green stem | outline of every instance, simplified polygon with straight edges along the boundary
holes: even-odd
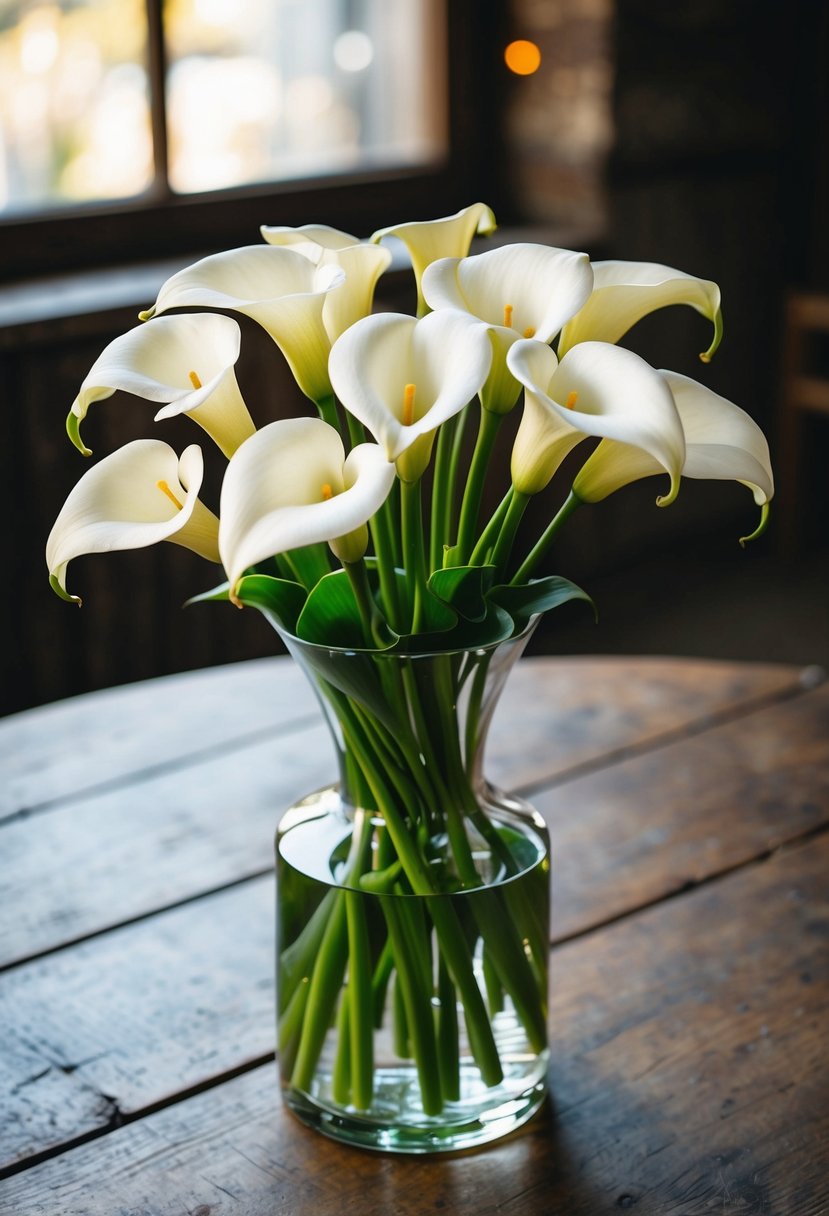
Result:
[[[478,434],[464,491],[459,524],[455,565],[464,565],[471,553],[486,476],[494,444],[504,416],[481,408]]]
[[[494,545],[509,508],[514,491],[511,485],[482,532],[474,548],[469,560],[469,564],[474,565],[489,564],[487,559],[488,551]]]
[[[369,526],[376,555],[381,597],[386,618],[396,633],[402,632],[402,621],[395,570],[394,549],[390,526],[390,510],[385,502],[369,522]]]
[[[410,633],[417,633],[421,628],[427,579],[421,496],[421,480],[414,483],[401,483],[401,536],[406,559],[407,590],[410,616]]]
[[[365,644],[369,648],[387,644],[386,624],[374,600],[368,576],[367,568],[364,559],[354,562],[344,562],[343,564],[355,597],[362,624]]]
[[[511,585],[520,585],[529,581],[538,563],[562,526],[582,503],[581,499],[571,490],[565,502],[512,578]]]
[[[451,543],[450,505],[454,484],[451,479],[451,461],[454,437],[458,424],[458,416],[454,415],[441,426],[438,434],[435,457],[430,526],[430,543],[429,566],[431,572],[442,567],[444,546]]]
[[[373,1037],[372,1014],[372,983],[368,927],[363,896],[352,890],[347,890],[345,895],[348,947],[348,989],[350,1024],[351,1087],[353,1104],[359,1110],[369,1110],[373,1093]]]
[[[338,434],[341,434],[341,426],[339,417],[336,406],[336,397],[332,394],[323,398],[316,402],[319,416],[336,430]]]
[[[424,1113],[431,1116],[440,1113],[443,1103],[440,1085],[438,1061],[430,991],[424,988],[416,953],[412,952],[416,946],[404,903],[393,895],[379,897],[388,928],[397,967],[397,976],[404,1006],[412,1052],[417,1070]]]
[[[351,1098],[351,1042],[350,1027],[353,1021],[348,996],[348,988],[341,997],[337,1015],[337,1044],[332,1074],[332,1096],[339,1105],[347,1106]]]
[[[457,997],[454,985],[444,960],[440,958],[438,968],[438,992],[439,1004],[437,1038],[438,1057],[441,1089],[444,1099],[450,1101],[460,1101],[460,1067],[459,1030],[457,1010]]]
[[[516,533],[530,500],[530,496],[515,491],[512,497],[492,554],[491,563],[497,567],[500,577],[504,578]]]
[[[471,403],[468,403],[456,417],[456,423],[449,464],[449,499],[447,511],[446,531],[447,543],[452,539],[456,539],[456,523],[460,498],[458,492],[461,484],[460,469],[464,448],[465,433],[471,413]]]

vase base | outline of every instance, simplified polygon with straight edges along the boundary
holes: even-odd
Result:
[[[374,1151],[416,1154],[447,1152],[473,1148],[503,1137],[527,1122],[541,1107],[546,1097],[546,1078],[542,1075],[537,1081],[520,1092],[510,1094],[488,1104],[449,1103],[440,1115],[431,1117],[411,1111],[405,1119],[392,1120],[351,1108],[330,1107],[291,1087],[283,1088],[283,1098],[289,1110],[304,1124],[335,1140]]]

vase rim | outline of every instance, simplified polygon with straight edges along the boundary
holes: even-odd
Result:
[[[486,654],[508,644],[529,640],[539,621],[541,613],[532,617],[519,632],[490,642],[466,646],[455,646],[445,649],[409,650],[398,650],[394,646],[384,649],[348,646],[341,647],[300,638],[272,620],[274,628],[287,644],[295,644],[301,648],[343,656],[367,656],[380,659],[395,659],[418,660],[467,654]]]

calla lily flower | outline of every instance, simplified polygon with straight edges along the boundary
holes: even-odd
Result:
[[[763,508],[760,527],[753,535],[757,535],[765,524],[768,504],[775,491],[767,441],[758,425],[739,407],[689,378],[663,370],[660,374],[672,393],[684,432],[686,453],[681,475],[692,478],[736,480],[751,489],[756,503]],[[662,471],[647,451],[606,439],[595,450],[576,477],[573,488],[580,500],[597,502],[624,485]]]
[[[108,398],[119,389],[152,401],[167,403],[156,415],[157,420],[185,413],[198,423],[228,457],[255,429],[239,389],[234,370],[240,351],[241,334],[237,322],[215,314],[165,316],[118,337],[103,350],[84,380],[67,418],[67,431],[84,455],[92,454],[80,439],[80,425],[92,403]]]
[[[219,562],[218,540],[219,520],[197,497],[203,479],[203,457],[198,445],[190,445],[180,457],[164,442],[150,439],[133,441],[108,456],[86,472],[69,495],[47,539],[46,556],[52,588],[63,598],[80,604],[80,599],[66,592],[67,563],[81,555],[144,547],[167,540],[190,549],[211,561]]]
[[[372,235],[371,240],[376,243],[389,236],[402,240],[409,253],[417,284],[418,316],[426,310],[422,290],[422,278],[427,267],[436,260],[448,257],[467,257],[473,236],[489,234],[497,227],[494,214],[488,206],[482,203],[475,203],[451,216],[431,221],[405,223],[379,229]]]
[[[162,287],[154,307],[139,316],[143,321],[176,307],[206,307],[240,312],[251,317],[265,328],[283,352],[302,391],[317,404],[332,394],[327,372],[327,361],[332,339],[326,328],[323,313],[328,294],[340,289],[345,284],[345,273],[336,266],[319,266],[292,249],[264,245],[245,247],[209,256],[172,276]]]
[[[329,370],[335,391],[345,407],[368,427],[384,450],[389,461],[396,462],[398,475],[406,482],[417,482],[428,464],[436,428],[459,411],[475,396],[486,378],[492,355],[487,329],[457,310],[447,310],[418,319],[402,314],[383,313],[362,319],[341,336],[332,349]]]
[[[232,592],[247,568],[274,555],[326,540],[340,560],[354,563],[364,555],[368,541],[366,523],[385,501],[394,479],[394,469],[377,444],[358,444],[346,458],[340,435],[323,420],[310,418],[280,420],[263,427],[240,447],[229,463],[221,489],[219,547]]]
[[[458,308],[490,325],[494,352],[491,372],[481,394],[483,407],[497,413],[508,412],[516,403],[521,388],[506,366],[506,355],[511,346],[521,338],[549,343],[562,327],[584,304],[592,291],[593,277],[588,255],[534,244],[515,244],[463,259],[446,259],[433,263],[424,274],[423,289],[427,301],[433,309]]]
[[[390,250],[371,244],[361,243],[357,237],[325,225],[307,225],[297,228],[262,226],[260,230],[265,240],[272,245],[290,247],[320,267],[336,266],[345,272],[345,285],[327,294],[323,308],[323,322],[331,343],[357,320],[371,313],[376,282],[393,259]]]
[[[680,475],[685,459],[685,436],[671,390],[663,376],[632,352],[601,342],[580,343],[559,362],[551,349],[538,341],[515,342],[507,357],[510,370],[526,388],[525,407],[512,455],[512,482],[519,493],[535,494],[545,487],[570,449],[585,436],[599,436],[645,452],[656,471],[666,471],[672,480],[668,496],[657,500],[661,506],[672,502],[678,492]]]
[[[593,293],[578,313],[563,329],[557,349],[560,357],[578,343],[588,340],[616,343],[637,321],[659,308],[677,304],[689,305],[713,323],[714,334],[710,347],[699,356],[703,362],[709,362],[720,343],[723,330],[720,290],[716,283],[695,277],[663,265],[613,260],[593,262],[594,282]]]

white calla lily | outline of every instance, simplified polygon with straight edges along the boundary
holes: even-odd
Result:
[[[429,462],[435,428],[461,410],[479,391],[487,375],[492,355],[487,329],[457,310],[445,310],[416,320],[408,315],[384,313],[362,319],[342,335],[332,348],[329,369],[334,390],[344,406],[370,430],[385,451],[388,460],[396,462],[398,474],[406,482],[417,482]]]
[[[283,419],[265,426],[241,446],[228,465],[221,492],[219,548],[232,592],[246,569],[274,555],[326,540],[341,560],[354,562],[364,554],[368,539],[365,525],[386,499],[394,479],[394,469],[378,445],[369,443],[356,446],[346,458],[340,435],[330,425],[316,418]]]
[[[67,563],[81,555],[144,547],[166,540],[187,547],[211,561],[219,561],[218,541],[219,519],[197,498],[203,476],[203,456],[198,445],[189,445],[180,458],[170,446],[159,440],[135,440],[111,454],[87,471],[68,496],[47,539],[46,556],[52,586],[61,597],[79,603],[80,599],[66,592]]]
[[[404,223],[377,230],[371,237],[372,242],[380,242],[386,237],[394,237],[403,242],[410,256],[417,286],[418,304],[418,314],[425,312],[425,303],[422,291],[422,278],[427,267],[436,260],[449,257],[465,257],[468,253],[474,235],[487,235],[497,228],[494,213],[486,204],[476,202],[453,215],[430,221]]]
[[[261,235],[268,244],[296,248],[312,260],[318,260],[320,249],[338,250],[359,244],[359,238],[353,235],[326,225],[310,224],[297,227],[264,225],[260,226]]]
[[[668,371],[659,373],[672,393],[685,435],[686,455],[681,474],[689,478],[736,480],[751,489],[756,503],[763,508],[761,527],[765,521],[767,505],[773,496],[774,486],[767,439],[752,418],[736,405],[687,377]],[[599,445],[578,474],[573,488],[582,501],[599,501],[626,484],[660,472],[661,468],[646,451],[606,439]]]
[[[637,322],[652,312],[666,306],[684,304],[693,308],[713,323],[714,334],[710,347],[699,356],[705,362],[709,362],[721,341],[723,329],[720,290],[717,284],[659,264],[612,260],[593,262],[594,288],[590,297],[578,313],[563,329],[558,348],[560,357],[577,344],[589,340],[615,343]]]
[[[532,244],[515,244],[463,259],[446,259],[433,263],[424,274],[423,291],[429,306],[436,310],[451,308],[461,309],[491,326],[494,355],[491,372],[480,396],[485,408],[497,413],[508,412],[516,402],[521,388],[507,369],[506,356],[511,346],[521,338],[549,343],[589,297],[593,286],[592,270],[587,254]]]
[[[393,259],[391,253],[387,248],[360,242],[357,237],[325,225],[307,225],[297,228],[261,226],[263,238],[270,244],[291,247],[318,266],[336,266],[345,272],[345,283],[327,295],[323,309],[323,320],[329,339],[332,343],[355,321],[371,313],[377,280]]]
[[[324,319],[324,307],[329,294],[340,289],[345,283],[345,273],[337,266],[319,266],[293,249],[263,245],[245,247],[210,256],[175,274],[163,285],[153,308],[139,315],[145,320],[174,308],[187,307],[216,308],[240,312],[251,317],[265,328],[283,352],[302,391],[313,401],[320,402],[330,397],[331,391],[327,373],[327,362],[331,341]]]
[[[241,334],[236,321],[214,314],[163,316],[119,336],[104,349],[85,378],[67,419],[67,432],[85,456],[92,454],[80,439],[80,425],[93,402],[105,400],[118,389],[166,405],[155,415],[157,420],[185,413],[198,423],[228,457],[255,429],[239,389],[234,369],[240,350]]]
[[[644,450],[660,471],[668,472],[671,482],[669,494],[657,500],[661,506],[673,501],[678,491],[680,475],[685,459],[685,438],[677,407],[665,378],[634,353],[602,342],[580,343],[559,362],[550,349],[535,340],[515,342],[508,355],[509,369],[525,387],[527,403],[513,452],[512,475],[516,490],[524,494],[536,493],[546,485],[569,450],[584,436],[598,436]]]

